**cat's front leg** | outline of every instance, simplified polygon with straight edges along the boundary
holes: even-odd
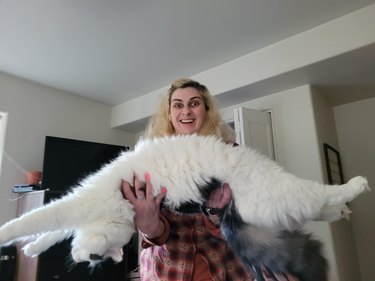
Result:
[[[116,262],[120,262],[122,259],[121,252],[121,248],[130,241],[132,236],[135,231],[134,227],[130,227],[129,225],[119,224],[112,225],[107,225],[100,227],[96,227],[94,232],[92,228],[89,230],[81,230],[77,232],[72,242],[72,250],[71,252],[73,260],[77,263],[82,262],[90,262],[90,265],[94,265],[103,260],[110,257]]]
[[[105,235],[96,233],[97,234],[90,234],[82,236],[78,236],[73,239],[71,254],[73,259],[76,263],[85,262],[90,262],[90,265],[95,265],[95,264],[104,260],[105,254],[110,251],[110,247],[107,240]]]

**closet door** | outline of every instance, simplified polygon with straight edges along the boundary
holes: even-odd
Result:
[[[271,113],[242,107],[234,109],[234,126],[236,134],[236,142],[241,145],[245,145],[253,147],[258,150],[265,155],[274,160],[276,159],[275,154],[273,135]]]

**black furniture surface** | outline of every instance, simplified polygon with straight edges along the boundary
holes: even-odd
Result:
[[[128,149],[128,147],[77,140],[48,136],[46,137],[43,167],[43,173],[41,187],[45,190],[44,203],[48,203],[52,200],[60,197],[64,194],[81,179],[91,173],[96,171],[106,163],[118,156],[120,152]],[[123,248],[124,254],[124,260],[120,263],[115,263],[110,259],[103,262],[98,266],[94,268],[90,268],[87,263],[74,264],[70,255],[70,240],[67,240],[54,246],[39,256],[37,272],[37,281],[54,281],[58,280],[67,281],[112,281],[126,280],[127,273],[137,267],[138,262],[136,242],[132,241]],[[137,239],[136,234],[133,239]]]
[[[4,247],[0,247],[0,280],[3,281],[13,281],[14,279],[16,268],[17,255],[17,251],[16,246],[2,246]]]

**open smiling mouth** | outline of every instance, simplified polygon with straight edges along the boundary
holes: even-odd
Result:
[[[180,123],[187,124],[193,123],[195,120],[193,119],[183,119],[185,120],[180,120]]]

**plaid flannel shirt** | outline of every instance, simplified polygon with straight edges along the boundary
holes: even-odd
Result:
[[[141,274],[141,280],[148,281],[157,280],[164,281],[184,281],[193,280],[193,272],[195,259],[199,256],[199,260],[205,261],[210,271],[213,280],[218,281],[229,281],[254,280],[250,272],[248,272],[240,260],[236,257],[231,249],[223,239],[219,228],[211,223],[208,219],[200,214],[185,215],[163,209],[160,216],[168,233],[159,242],[149,241],[143,236],[142,245],[143,249],[140,256]]]

